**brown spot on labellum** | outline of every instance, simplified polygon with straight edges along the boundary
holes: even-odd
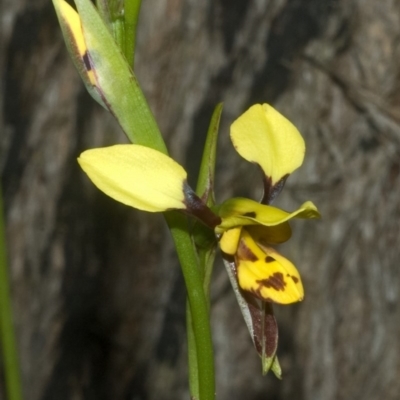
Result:
[[[292,275],[291,277],[295,284],[296,282],[296,285],[299,281],[299,279],[297,277]]]
[[[275,272],[274,274],[267,278],[262,280],[257,280],[257,283],[267,288],[272,288],[277,291],[282,291],[284,290],[286,285],[283,274],[279,272]]]
[[[251,250],[251,249],[244,244],[243,240],[241,240],[238,247],[237,252],[237,254],[238,258],[242,260],[246,260],[254,262],[258,260],[258,258]]]
[[[270,256],[266,256],[265,261],[266,263],[270,263],[276,260],[274,258]]]

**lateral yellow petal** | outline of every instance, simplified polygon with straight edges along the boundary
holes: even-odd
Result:
[[[258,246],[247,232],[243,230],[237,252],[235,256],[239,286],[243,289],[263,300],[281,304],[288,304],[300,301],[304,298],[304,291],[299,273],[293,264],[274,249],[264,246]]]
[[[139,145],[127,144],[89,150],[82,153],[78,159],[79,164],[96,186],[107,195],[122,203],[141,210],[152,212],[161,212],[170,209],[185,209],[184,198],[184,186],[187,175],[185,170],[171,158],[153,149]]]
[[[216,228],[216,232],[219,233],[237,226],[250,225],[258,225],[273,226],[281,224],[295,217],[300,218],[309,219],[320,218],[320,215],[315,205],[310,201],[308,201],[303,204],[296,210],[290,213],[275,207],[261,204],[253,200],[245,198],[235,198],[228,200],[221,205],[218,211],[218,215],[222,218],[222,223]]]
[[[220,245],[221,250],[225,253],[230,255],[234,255],[236,252],[238,246],[241,233],[241,227],[237,227],[229,230],[223,233],[219,243]]]
[[[251,107],[236,120],[232,123],[230,132],[231,139],[235,148],[242,157],[251,162],[259,164],[267,177],[271,178],[273,185],[292,172],[302,164],[305,151],[305,144],[301,135],[295,126],[287,119],[272,107],[267,104],[257,104]]]

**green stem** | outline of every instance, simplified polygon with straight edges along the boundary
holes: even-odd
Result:
[[[1,188],[0,189],[0,335],[4,364],[7,398],[10,400],[22,400],[22,395],[18,357],[14,331],[10,293],[8,272],[6,248],[5,237],[5,225],[3,215],[3,206]]]
[[[196,354],[201,355],[197,358],[198,374],[199,400],[215,400],[214,364],[210,322],[207,302],[203,287],[203,278],[188,230],[187,220],[184,215],[176,212],[167,212],[165,216],[175,243],[187,290],[187,294],[191,312],[193,332],[196,346]]]
[[[137,26],[140,10],[141,4],[141,0],[125,0],[124,8],[125,24],[125,47],[124,52],[127,60],[129,64],[134,70],[134,59],[136,40],[136,36]]]
[[[112,21],[112,26],[114,38],[117,45],[123,51],[125,47],[126,35],[126,33],[123,19],[119,17]]]
[[[189,384],[191,399],[199,399],[199,384],[198,373],[199,375],[197,360],[196,342],[193,329],[193,325],[190,307],[188,300],[186,303],[186,323],[187,337],[188,359],[188,370]]]

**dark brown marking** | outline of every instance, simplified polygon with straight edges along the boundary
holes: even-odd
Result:
[[[82,58],[86,70],[89,71],[93,68],[92,67],[88,51],[86,51]]]
[[[284,291],[286,284],[283,274],[279,272],[276,272],[271,276],[265,279],[261,280],[257,280],[256,282],[263,286],[267,288],[272,288],[277,291]]]
[[[244,244],[243,240],[241,240],[238,247],[237,253],[239,260],[246,260],[254,262],[258,260],[258,257]]]
[[[254,212],[248,212],[242,215],[245,217],[254,218],[256,218],[256,213]]]
[[[265,262],[268,263],[270,263],[276,260],[272,257],[270,256],[268,256],[265,258]]]
[[[253,326],[253,342],[260,356],[262,355],[263,341],[265,346],[265,352],[267,357],[271,357],[275,354],[278,342],[278,328],[276,320],[273,313],[272,305],[269,302],[265,303],[265,309],[260,308],[260,304],[255,301],[250,293],[243,293],[243,297],[247,304],[249,309]],[[264,324],[261,324],[263,320]]]
[[[263,182],[264,184],[264,194],[263,198],[261,202],[263,204],[271,204],[274,200],[280,193],[284,186],[289,174],[288,174],[283,177],[274,185],[273,186],[272,181],[270,177],[264,176]]]
[[[299,279],[297,277],[292,275],[291,277],[295,284],[296,282],[296,285],[299,281]]]
[[[186,211],[197,218],[201,221],[207,226],[213,229],[221,223],[221,218],[212,211],[196,194],[185,181],[183,184],[183,189],[185,197],[184,203],[188,209]]]

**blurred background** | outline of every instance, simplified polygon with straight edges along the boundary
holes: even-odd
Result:
[[[280,328],[279,358],[283,369],[283,380],[261,375],[260,360],[254,350],[220,259],[215,264],[212,287],[212,319],[216,359],[218,400],[276,400],[399,399],[400,387],[400,234],[400,0],[143,0],[139,31],[135,71],[168,144],[171,154],[188,169],[190,181],[194,183],[211,111],[218,102],[224,102],[218,150],[217,197],[220,202],[233,195],[260,198],[262,188],[257,168],[238,157],[229,140],[229,124],[254,102],[270,102],[297,126],[306,139],[307,151],[304,166],[291,176],[276,205],[292,210],[304,201],[313,200],[324,217],[319,221],[295,221],[293,239],[281,250],[299,267],[307,294],[301,305],[274,307]],[[30,400],[98,399],[161,400],[189,399],[186,369],[185,289],[169,233],[161,216],[142,213],[114,202],[94,188],[78,167],[76,158],[84,149],[127,141],[112,117],[88,96],[68,56],[50,0],[1,0],[0,5],[0,166],[5,205],[11,286],[25,397]]]

